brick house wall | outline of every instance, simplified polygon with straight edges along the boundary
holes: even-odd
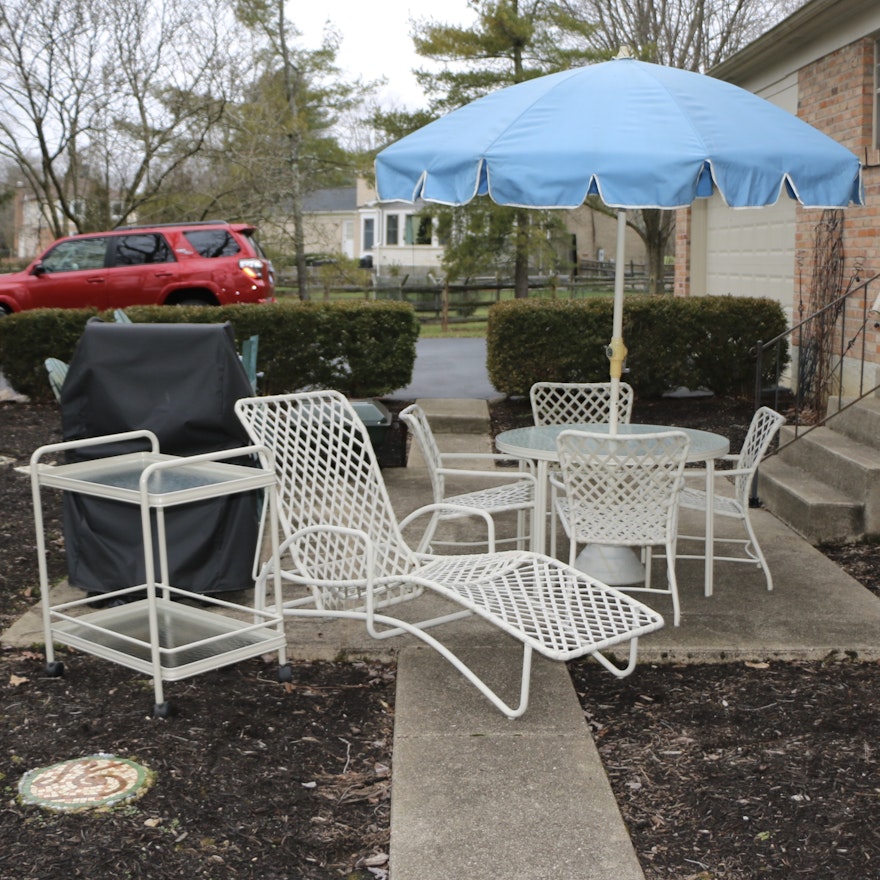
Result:
[[[880,271],[880,151],[874,146],[875,70],[875,37],[864,37],[806,64],[797,71],[799,117],[823,131],[858,155],[863,163],[864,205],[843,210],[844,289],[867,280]],[[810,288],[817,225],[823,217],[822,210],[809,210],[798,207],[796,211],[795,244],[798,270],[795,284],[793,321],[798,321],[800,298],[805,299],[803,317],[809,315],[807,299]],[[677,297],[691,295],[691,262],[695,259],[692,209],[680,209],[676,216],[676,265],[674,293]],[[868,303],[863,295],[850,296],[844,325],[848,336],[862,327],[865,315],[880,290],[879,280],[868,289]],[[870,317],[863,331],[866,361],[880,365],[880,332]],[[862,355],[860,338],[852,350],[853,357]]]
[[[864,205],[843,210],[844,285],[858,286],[856,280],[865,281],[880,271],[880,162],[877,149],[873,147],[874,129],[874,86],[875,42],[873,38],[864,38],[827,55],[798,71],[798,115],[856,153],[863,161]],[[796,246],[805,291],[810,289],[816,228],[822,217],[822,211],[799,209],[797,213]],[[861,293],[848,298],[844,326],[853,330],[860,327],[880,287],[876,283],[867,292],[869,303]],[[880,336],[870,319],[865,327],[866,360],[880,364]],[[861,343],[854,347],[854,354],[861,354]]]

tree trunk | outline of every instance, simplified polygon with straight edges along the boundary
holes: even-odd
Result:
[[[674,227],[668,215],[670,213],[659,209],[642,209],[642,214],[644,225],[644,239],[646,250],[646,266],[648,275],[646,292],[650,294],[665,294],[665,256],[668,240]]]

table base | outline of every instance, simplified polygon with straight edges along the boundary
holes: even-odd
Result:
[[[619,586],[639,583],[644,584],[646,571],[639,557],[630,547],[610,545],[589,544],[581,551],[575,560],[574,567],[588,575],[610,586]]]

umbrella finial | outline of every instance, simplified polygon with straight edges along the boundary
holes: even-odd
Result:
[[[618,53],[615,57],[615,59],[628,59],[633,57],[632,51],[629,47],[624,45],[620,47]]]

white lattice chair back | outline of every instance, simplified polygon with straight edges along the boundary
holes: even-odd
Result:
[[[780,427],[785,422],[785,417],[769,407],[761,407],[754,414],[740,452],[734,464],[734,469],[745,472],[735,476],[735,496],[742,503],[746,504],[755,472]]]
[[[535,425],[564,424],[587,424],[608,423],[610,419],[611,397],[611,383],[572,383],[538,382],[530,388],[530,398]],[[619,383],[618,422],[630,423],[634,399],[633,389],[628,383]]]
[[[666,543],[668,536],[675,534],[678,514],[677,495],[682,485],[684,467],[690,441],[684,433],[673,431],[639,435],[615,436],[578,431],[562,431],[557,444],[571,527],[580,541],[612,545],[649,545]]]
[[[357,606],[363,601],[361,582],[366,571],[365,546],[371,546],[376,555],[376,572],[379,577],[404,574],[415,566],[414,556],[402,537],[368,434],[361,420],[344,396],[332,390],[238,400],[235,410],[253,441],[268,447],[275,457],[279,514],[285,538],[308,526],[335,526],[339,531],[319,531],[308,539],[314,545],[304,549],[300,541],[299,553],[307,552],[312,572],[322,579],[353,582],[349,588],[314,590],[317,607],[335,609]],[[383,587],[382,606],[417,595],[421,590],[410,585],[392,586]],[[367,545],[358,533],[368,536]]]
[[[403,409],[399,414],[400,419],[412,433],[422,452],[430,475],[434,499],[437,503],[443,499],[445,492],[445,482],[444,477],[440,470],[443,466],[441,453],[424,410],[417,404],[413,404]]]

